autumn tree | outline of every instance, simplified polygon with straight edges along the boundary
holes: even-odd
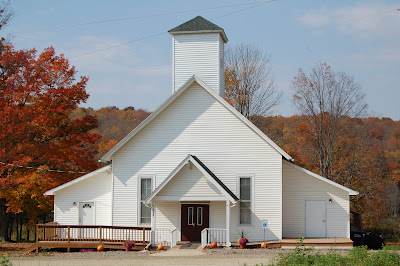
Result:
[[[242,44],[237,46],[231,47],[226,50],[225,57],[225,99],[246,118],[253,119],[259,116],[267,116],[279,102],[282,95],[276,88],[275,82],[271,70],[269,55],[264,52],[255,46]]]
[[[46,191],[83,174],[78,172],[87,172],[97,168],[94,145],[98,142],[98,136],[90,132],[97,127],[97,121],[95,117],[86,115],[78,119],[71,119],[71,113],[81,103],[87,101],[88,95],[85,89],[88,79],[87,77],[76,78],[76,69],[70,66],[68,60],[62,55],[57,55],[52,47],[46,49],[38,55],[36,50],[16,50],[10,45],[6,45],[1,53],[0,62],[0,207],[0,240],[5,240],[7,236],[8,221],[9,213],[27,213],[30,227],[36,223],[40,214],[44,212],[50,212],[52,208],[51,198],[42,194]]]
[[[339,138],[343,135],[348,117],[360,117],[365,111],[368,105],[364,102],[365,96],[359,83],[356,82],[352,76],[342,72],[334,72],[328,64],[324,63],[320,63],[312,69],[308,76],[301,68],[292,83],[292,88],[294,92],[293,101],[295,105],[306,120],[307,139],[310,140],[304,145],[309,145],[311,154],[315,157],[320,175],[332,179],[335,174],[334,160],[340,148]]]

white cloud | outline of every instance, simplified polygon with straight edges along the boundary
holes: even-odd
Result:
[[[327,25],[331,23],[331,17],[326,15],[330,12],[329,11],[325,9],[321,9],[323,10],[316,10],[308,11],[304,14],[298,17],[297,20],[302,23],[313,27],[322,27]]]
[[[326,8],[303,11],[301,15],[297,17],[297,20],[305,25],[315,28],[320,28],[333,27],[342,32],[366,38],[374,36],[379,36],[392,37],[400,34],[400,20],[399,11],[397,11],[398,6],[379,3],[363,3],[348,7],[327,9]]]

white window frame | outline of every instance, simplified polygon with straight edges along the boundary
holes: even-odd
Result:
[[[196,210],[196,219],[197,225],[202,226],[203,216],[203,207],[197,207]],[[199,210],[201,210],[201,219],[199,224],[199,222]]]
[[[242,227],[245,226],[253,226],[254,220],[254,213],[255,195],[254,178],[254,174],[238,174],[237,177],[236,190],[238,198],[240,199],[240,179],[243,178],[250,178],[250,224],[241,224],[240,221],[240,202],[236,205],[237,207],[237,225]]]
[[[137,213],[138,215],[137,220],[137,224],[140,225],[150,226],[151,225],[151,221],[150,223],[142,223],[141,220],[141,203],[145,201],[146,200],[141,200],[141,183],[142,179],[151,179],[152,185],[152,191],[154,191],[155,187],[155,175],[153,174],[140,174],[138,175],[137,192]],[[152,215],[151,218],[152,220]]]

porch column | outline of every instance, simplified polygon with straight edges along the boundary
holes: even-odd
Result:
[[[151,246],[155,246],[155,215],[156,209],[155,211],[156,205],[154,200],[151,204],[151,241],[150,239]]]
[[[231,246],[230,237],[230,211],[231,213],[230,201],[228,200],[226,200],[226,244],[229,248]]]

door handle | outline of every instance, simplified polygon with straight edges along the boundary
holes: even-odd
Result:
[[[197,226],[196,225],[193,221],[193,227]]]

